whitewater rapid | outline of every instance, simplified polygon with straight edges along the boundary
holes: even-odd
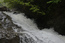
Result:
[[[23,42],[24,43],[65,43],[65,42],[64,38],[65,40],[64,36],[60,35],[57,33],[52,30],[54,29],[49,29],[39,30],[37,26],[34,22],[34,20],[32,20],[24,16],[26,14],[22,13],[18,14],[13,14],[13,12],[3,12],[12,18],[14,24],[15,24],[21,27],[21,29],[25,30],[23,31],[20,30],[18,33],[16,29],[15,32],[15,33],[19,34],[23,34],[21,33],[25,34],[23,35],[18,36],[20,37],[20,42],[21,43]],[[21,42],[21,39],[23,41]],[[27,39],[26,41],[24,40]],[[25,37],[26,37],[26,38],[25,39]]]

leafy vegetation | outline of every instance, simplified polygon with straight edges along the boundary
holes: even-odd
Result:
[[[21,8],[19,9],[22,9],[22,5],[23,6],[25,10],[28,6],[30,11],[31,9],[32,12],[36,12],[38,15],[38,13],[44,15],[45,15],[45,11],[43,10],[47,9],[43,7],[47,7],[47,2],[48,4],[51,3],[57,3],[62,1],[60,0],[50,0],[52,1],[45,0],[47,1],[43,0],[4,0],[4,2],[9,4],[9,7],[16,8],[17,8],[18,4]],[[18,6],[18,8],[19,8],[19,7]]]
[[[60,0],[52,0],[50,1],[46,2],[48,3],[57,3],[62,1]]]

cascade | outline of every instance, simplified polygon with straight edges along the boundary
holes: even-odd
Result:
[[[54,35],[53,33],[47,32],[43,30],[39,30],[36,24],[34,23],[34,20],[32,20],[24,16],[25,14],[24,13],[20,13],[20,14],[13,14],[13,12],[3,12],[3,13],[2,12],[0,12],[0,20],[1,20],[1,22],[4,22],[4,24],[2,24],[2,25],[4,28],[3,29],[0,28],[2,30],[2,34],[0,33],[0,40],[2,37],[1,35],[3,34],[4,35],[3,37],[6,37],[7,39],[12,39],[13,37],[19,36],[19,39],[20,39],[19,43],[65,43],[63,39],[61,39],[60,37],[64,37],[55,33]],[[11,27],[11,30],[8,30],[9,29],[8,26]],[[7,37],[6,37],[6,34],[7,34]],[[1,18],[3,19],[1,20]],[[10,21],[9,19],[11,19]],[[6,24],[5,26],[4,24]],[[5,20],[5,21],[2,20]],[[5,13],[3,14],[3,13]],[[9,17],[7,18],[7,17]],[[8,19],[8,18],[10,18]],[[5,15],[4,15],[5,14]],[[5,19],[6,19],[6,20]],[[8,28],[8,29],[7,28]],[[6,31],[5,31],[6,30]],[[9,36],[9,37],[8,37]]]

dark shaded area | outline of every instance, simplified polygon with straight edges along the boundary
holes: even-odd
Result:
[[[47,23],[50,27],[54,27],[54,30],[63,35],[65,35],[65,2],[64,4],[65,0],[62,0],[60,3],[56,4],[52,4],[50,8],[52,9],[49,10],[48,17],[49,21],[47,21]]]
[[[0,11],[10,11],[6,6],[2,6],[1,8],[0,6]]]
[[[17,36],[11,39],[2,38],[0,39],[0,43],[20,43],[20,38]]]

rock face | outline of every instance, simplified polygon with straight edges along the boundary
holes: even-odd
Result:
[[[54,30],[63,35],[65,35],[65,0],[62,0],[61,3],[55,4],[52,5],[50,12],[48,15],[49,21],[47,21],[47,25],[51,26],[49,27],[54,27]]]
[[[17,30],[22,29],[20,27],[14,24],[9,16],[1,12],[0,13],[0,43],[19,43],[19,39],[18,35],[17,35],[13,32],[15,32],[15,29],[19,29]]]
[[[57,16],[57,17],[52,19],[47,22],[47,23],[50,27],[54,27],[54,30],[60,34],[65,35],[65,17],[60,15],[61,16]]]

